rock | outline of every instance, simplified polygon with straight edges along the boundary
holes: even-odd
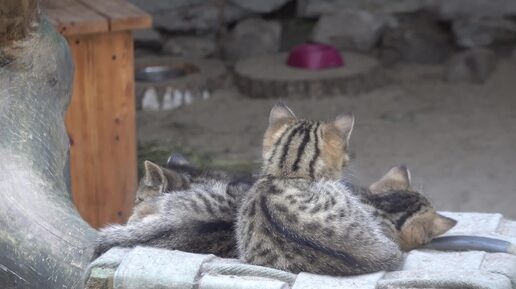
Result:
[[[481,18],[464,18],[453,21],[452,27],[457,45],[468,48],[473,47],[488,46],[494,44],[516,42],[516,23],[506,19],[500,18],[491,18],[483,17]]]
[[[384,14],[373,13],[363,10],[346,10],[333,14],[321,16],[314,28],[312,35],[312,40],[316,42],[330,44],[335,46],[341,50],[368,51],[372,49],[378,41],[383,30],[388,26],[394,27],[397,24],[395,19]]]
[[[174,90],[170,87],[167,87],[165,93],[163,97],[163,100],[161,108],[163,110],[170,110],[175,109],[181,106],[182,104],[183,99],[181,91],[177,90],[178,89]]]
[[[156,89],[154,88],[148,88],[144,93],[142,100],[142,109],[148,111],[155,111],[160,109],[160,105],[159,100]]]
[[[301,43],[305,43],[310,41],[312,33],[316,23],[311,19],[297,17],[293,18],[284,19],[281,21],[282,29],[281,46],[280,51],[289,51],[293,48],[297,46]]]
[[[215,31],[219,28],[221,23],[220,16],[220,6],[217,1],[199,0],[129,0],[134,4],[153,15],[153,26],[170,31]],[[224,23],[231,23],[248,16],[252,13],[244,9],[231,3],[226,1],[224,8]]]
[[[191,5],[198,5],[207,1],[203,0],[128,0],[128,1],[141,8],[149,12],[156,12],[162,10],[166,10],[177,9]]]
[[[250,11],[260,13],[269,13],[278,9],[284,5],[291,0],[258,0],[260,1],[252,0],[230,0],[235,4],[243,8]]]
[[[357,10],[355,9],[387,13],[406,13],[419,11],[427,7],[432,0],[354,0],[298,0],[297,6],[298,8],[297,15],[304,17],[318,17],[322,15],[334,13],[337,11],[346,10]]]
[[[465,17],[494,17],[511,16],[516,15],[516,1],[512,0],[452,0],[454,1],[446,0],[437,1],[437,10],[441,19],[450,20]]]
[[[444,78],[449,82],[465,82],[463,81],[478,83],[484,83],[492,72],[496,69],[496,55],[490,50],[482,48],[474,48],[455,55],[450,60],[446,66]]]
[[[512,16],[516,15],[516,1],[512,0],[298,0],[298,15],[305,17],[318,17],[325,14],[333,13],[338,10],[355,9],[362,9],[370,11],[390,13],[411,13],[425,11],[436,11],[440,18],[444,20],[452,20],[463,17],[493,17]]]
[[[512,53],[512,54],[511,58],[514,64],[516,64],[516,48],[515,48]]]
[[[215,53],[216,49],[215,39],[209,37],[189,36],[178,36],[169,38],[165,43],[163,47],[163,52],[166,54],[176,56],[181,56],[189,58],[204,58],[212,55]]]
[[[280,23],[276,21],[268,21],[258,18],[249,18],[237,24],[233,31],[228,36],[222,44],[224,56],[228,59],[233,60],[271,54],[278,52],[280,47],[282,29]]]
[[[161,42],[161,36],[158,32],[153,29],[139,29],[133,31],[133,37],[136,42]]]
[[[180,77],[175,77],[155,82],[151,82],[137,79],[135,85],[135,94],[137,110],[148,110],[171,109],[183,105],[187,102],[191,102],[193,98],[202,99],[210,97],[209,93],[215,91],[228,85],[229,75],[225,64],[222,60],[211,58],[197,58],[175,57],[158,55],[135,58],[135,70],[140,70],[146,67],[160,65],[182,68],[186,74]],[[190,91],[190,96],[186,96],[186,91]]]
[[[400,24],[395,28],[389,28],[384,32],[381,42],[380,56],[387,57],[389,62],[398,60],[411,63],[424,64],[436,64],[444,62],[452,53],[453,48],[451,35],[444,29],[439,24],[432,16],[420,13],[399,18]],[[386,61],[383,57],[382,61]]]
[[[153,29],[145,29],[141,30],[137,30],[133,31],[133,35],[135,44],[135,49],[140,50],[145,50],[159,52],[162,48],[162,40],[161,36],[158,32]]]

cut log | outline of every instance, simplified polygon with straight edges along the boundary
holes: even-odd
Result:
[[[290,67],[286,65],[287,54],[282,54],[246,59],[237,63],[235,69],[235,81],[240,92],[251,97],[262,98],[307,97],[319,97],[339,95],[353,95],[369,91],[382,86],[388,82],[381,66],[376,59],[361,54],[347,52],[343,54],[345,64],[343,67],[319,70],[309,70]]]

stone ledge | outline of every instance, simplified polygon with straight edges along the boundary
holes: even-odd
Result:
[[[486,254],[485,252],[471,251],[473,252],[441,252],[430,250],[414,250],[409,253],[406,259],[403,267],[403,271],[433,271],[437,272],[442,271],[452,271],[458,268],[465,270],[477,270],[480,268]]]
[[[151,248],[138,247],[134,249],[114,248],[92,263],[87,288],[96,289],[122,288],[126,289],[145,288],[191,288],[200,284],[202,289],[236,288],[255,289],[259,288],[272,289],[362,288],[367,289],[380,288],[473,288],[506,289],[516,288],[516,256],[502,253],[489,253],[476,251],[462,252],[444,252],[428,250],[414,250],[407,254],[402,271],[386,272],[346,277],[326,276],[306,273],[294,274],[269,268],[244,264],[234,259],[221,259],[214,256]],[[500,214],[464,213],[443,212],[447,216],[457,219],[460,224],[448,234],[487,236],[516,241],[516,222],[503,219]]]
[[[359,289],[374,289],[378,281],[384,276],[385,272],[382,271],[377,273],[361,275],[357,276],[341,277],[326,276],[318,275],[307,273],[300,273],[297,278],[292,288],[293,289],[303,289],[326,288],[336,288]]]
[[[456,226],[446,233],[445,235],[460,235],[467,234],[471,235],[484,234],[490,234],[496,232],[502,220],[503,216],[500,214],[476,213],[468,213],[446,212],[440,212],[444,215],[454,219],[458,221]]]
[[[434,272],[418,271],[400,271],[387,273],[378,283],[376,289],[411,288],[455,288],[500,289],[513,289],[510,280],[504,275],[486,272],[478,270],[459,270]]]

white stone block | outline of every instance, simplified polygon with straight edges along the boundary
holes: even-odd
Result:
[[[183,289],[194,288],[201,266],[205,262],[215,257],[212,255],[204,255],[161,249],[142,247],[137,247],[125,256],[115,273],[113,283],[113,287],[119,289],[149,289],[153,288],[168,289]]]
[[[429,250],[414,250],[409,253],[406,259],[402,270],[425,271],[433,271],[437,272],[444,271],[452,271],[459,268],[463,270],[478,270],[481,266],[486,253],[484,252],[473,251],[469,252],[444,252]]]
[[[481,270],[484,271],[501,274],[509,278],[512,282],[513,288],[516,288],[516,256],[508,254],[500,253],[487,253],[483,261],[481,266]]]
[[[307,273],[300,273],[297,278],[292,288],[293,289],[313,289],[317,288],[332,289],[342,288],[351,289],[375,289],[377,282],[386,272],[377,272],[377,273],[361,275],[357,276],[341,277],[337,277],[320,275],[311,274]]]
[[[444,215],[454,219],[458,221],[456,226],[446,233],[445,235],[471,235],[490,234],[496,232],[501,222],[502,218],[501,214],[473,213],[442,212],[440,212]]]
[[[457,289],[461,288],[468,289],[472,288],[481,289],[512,289],[511,281],[505,276],[500,274],[485,272],[478,270],[461,270],[460,267],[455,270],[445,270],[438,272],[416,271],[399,271],[387,273],[378,283],[377,289],[410,288],[450,288]]]

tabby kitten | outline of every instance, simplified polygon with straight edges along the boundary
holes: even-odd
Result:
[[[173,169],[165,169],[149,162],[145,162],[146,173],[140,185],[138,203],[135,207],[133,215],[127,225],[111,225],[101,229],[96,244],[95,257],[115,246],[132,247],[139,245],[209,254],[215,254],[222,257],[237,257],[236,242],[234,235],[234,223],[237,205],[250,186],[242,182],[236,183],[220,177],[206,177],[210,174],[197,174],[183,170],[179,172]],[[180,181],[176,186],[175,181]]]
[[[443,234],[452,228],[457,222],[436,212],[430,202],[420,193],[411,187],[410,172],[406,166],[398,166],[391,169],[378,181],[373,184],[367,189],[356,187],[349,183],[346,183],[359,198],[361,202],[369,206],[373,213],[374,218],[380,223],[385,234],[400,246],[403,251],[409,251],[416,248],[422,247],[439,235]]]
[[[134,223],[149,215],[154,214],[159,212],[158,204],[160,200],[158,197],[164,194],[178,191],[189,190],[193,184],[203,184],[215,182],[227,183],[227,190],[230,195],[235,195],[240,196],[249,189],[253,181],[251,176],[235,176],[225,171],[209,169],[201,169],[194,166],[182,155],[174,153],[169,158],[167,162],[167,167],[162,167],[148,160],[144,162],[144,175],[141,179],[136,194],[135,204],[132,215],[129,218],[128,223]]]
[[[351,115],[341,115],[332,122],[298,120],[289,108],[279,103],[271,110],[269,121],[269,126],[264,135],[262,176],[245,195],[237,216],[237,225],[236,232],[241,259],[252,264],[267,266],[296,273],[301,272],[336,275],[346,275],[396,269],[400,264],[402,254],[398,245],[383,233],[381,225],[373,216],[373,210],[364,204],[343,184],[339,181],[343,168],[349,160],[347,148],[354,121]]]
[[[456,224],[455,220],[438,214],[428,200],[420,193],[411,187],[410,172],[406,166],[396,166],[389,170],[383,177],[373,184],[368,189],[343,180],[342,182],[359,198],[361,202],[371,207],[374,217],[381,225],[384,233],[400,246],[402,250],[407,251],[424,246],[434,238],[446,232]],[[198,170],[183,156],[179,154],[173,154],[167,163],[167,167],[188,166],[190,170]],[[253,182],[251,175],[244,179],[237,179],[232,183],[237,186],[244,186],[246,191]],[[218,176],[210,175],[216,179],[230,174],[218,170]],[[182,174],[185,179],[189,177],[184,173],[177,170],[177,174]]]
[[[167,192],[185,190],[190,188],[190,182],[187,177],[188,176],[176,171],[160,167],[160,166],[150,161],[146,160],[144,163],[144,175],[140,180],[136,195],[132,214],[127,221],[128,224],[138,221],[147,216],[158,212],[159,197]]]
[[[148,160],[144,162],[144,176],[140,181],[136,196],[135,205],[147,198],[157,196],[167,192],[189,189],[191,183],[200,183],[212,180],[216,180],[226,182],[233,178],[229,173],[223,171],[202,169],[195,167],[183,156],[177,153],[172,153],[167,161],[166,167],[162,167]]]

